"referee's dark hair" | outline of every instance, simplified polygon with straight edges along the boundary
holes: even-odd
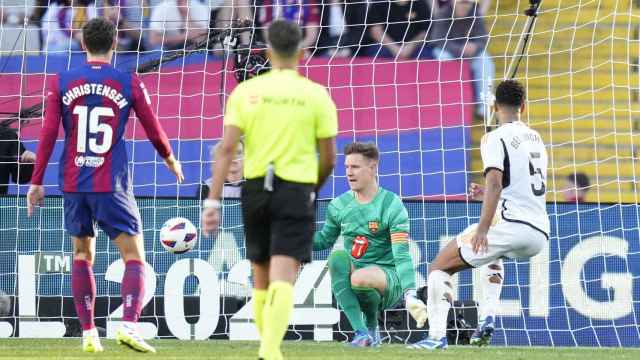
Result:
[[[373,143],[369,142],[365,143],[361,142],[355,142],[346,145],[344,149],[344,155],[356,154],[360,154],[367,159],[372,160],[379,161],[379,152],[377,146]]]
[[[269,45],[278,56],[285,58],[290,58],[295,56],[299,50],[302,39],[302,31],[296,23],[284,20],[276,20],[268,27],[267,38]]]
[[[525,90],[522,84],[515,80],[510,79],[501,82],[497,87],[495,93],[495,103],[498,107],[502,107],[521,108],[525,101]]]
[[[92,19],[85,24],[82,29],[82,38],[87,51],[92,54],[99,55],[107,54],[112,48],[114,41],[115,41],[116,31],[115,25],[106,19],[98,17]]]

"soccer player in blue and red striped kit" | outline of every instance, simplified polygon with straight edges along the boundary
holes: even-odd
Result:
[[[149,139],[179,183],[184,179],[181,166],[172,153],[168,139],[152,109],[149,96],[143,84],[136,75],[117,70],[110,65],[115,46],[116,29],[113,24],[103,18],[94,18],[83,27],[82,46],[87,52],[87,64],[58,74],[48,85],[44,124],[40,135],[35,168],[27,197],[29,217],[36,206],[41,205],[44,199],[43,176],[56,140],[61,119],[65,134],[63,152],[60,158],[59,184],[64,195],[65,230],[72,236],[74,255],[72,274],[72,293],[77,314],[83,330],[83,350],[89,352],[103,351],[94,322],[94,310],[96,287],[92,266],[95,253],[96,222],[118,247],[126,266],[121,286],[123,305],[123,325],[116,332],[116,341],[142,352],[155,352],[154,348],[145,342],[139,334],[136,324],[142,310],[144,291],[144,251],[140,213],[134,198],[128,166],[128,157],[123,136],[131,109],[135,111]]]

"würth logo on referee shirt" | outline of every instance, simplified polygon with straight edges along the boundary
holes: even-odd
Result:
[[[255,105],[259,103],[260,101],[260,96],[256,95],[251,95],[250,97],[249,95],[248,101],[250,105]]]
[[[377,221],[369,221],[368,224],[369,231],[372,233],[376,233],[378,231],[379,227],[379,225]]]

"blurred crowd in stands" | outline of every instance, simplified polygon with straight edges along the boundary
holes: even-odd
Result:
[[[2,4],[2,30],[15,29],[28,25],[39,29],[39,36],[29,38],[28,42],[38,41],[37,45],[29,44],[28,49],[37,48],[50,54],[80,51],[80,29],[85,22],[94,17],[101,16],[108,18],[118,25],[118,50],[141,52],[184,48],[213,29],[227,28],[233,19],[249,19],[256,30],[243,34],[242,42],[254,44],[264,42],[264,30],[274,19],[283,18],[298,22],[305,30],[304,44],[308,56],[322,56],[341,57],[364,56],[402,60],[411,59],[469,59],[471,67],[478,112],[482,111],[480,98],[494,76],[494,65],[486,49],[488,34],[484,19],[490,6],[490,0],[0,0]],[[6,54],[12,42],[9,35],[0,49]]]

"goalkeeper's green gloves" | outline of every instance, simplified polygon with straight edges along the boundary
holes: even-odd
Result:
[[[424,302],[417,298],[415,289],[410,289],[405,291],[404,298],[405,302],[405,306],[409,313],[415,320],[418,328],[422,328],[425,324],[427,319],[427,307]]]

